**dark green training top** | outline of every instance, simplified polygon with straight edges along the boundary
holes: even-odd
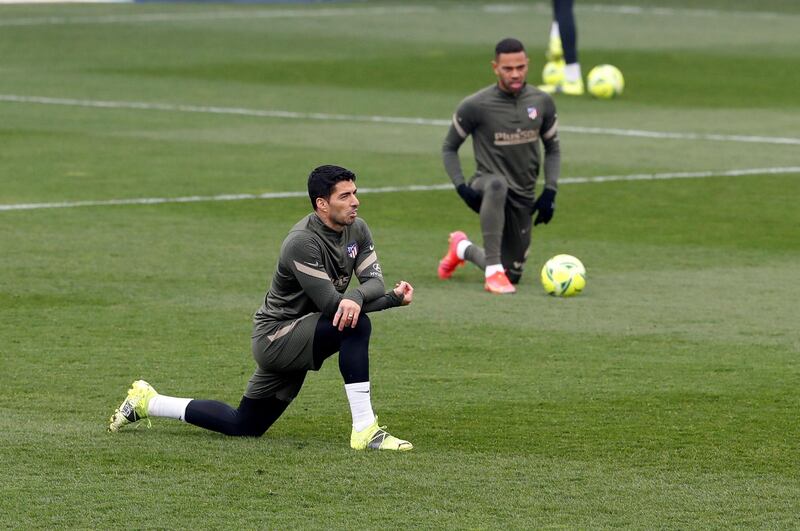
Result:
[[[368,225],[358,217],[353,224],[345,227],[342,232],[337,232],[326,226],[313,212],[301,220],[292,228],[282,244],[280,255],[270,288],[260,309],[255,313],[254,322],[259,332],[268,332],[282,323],[316,312],[333,317],[343,297],[359,303],[362,312],[376,311],[400,305],[402,297],[395,294],[393,290],[385,293],[382,273]],[[360,282],[359,286],[346,292],[348,285],[354,273]]]
[[[526,84],[518,94],[505,93],[496,83],[469,96],[462,101],[453,116],[452,123],[443,145],[443,157],[446,170],[456,187],[465,181],[458,156],[458,149],[468,136],[472,134],[474,155],[476,160],[476,175],[491,174],[504,176],[511,191],[522,198],[532,202],[540,164],[539,139],[543,143],[546,156],[544,166],[545,187],[556,190],[560,167],[560,156],[555,103],[549,95],[536,88]]]

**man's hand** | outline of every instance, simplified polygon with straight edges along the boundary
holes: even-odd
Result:
[[[355,301],[344,298],[341,301],[333,319],[332,325],[338,328],[339,331],[343,331],[344,328],[348,326],[352,328],[356,327],[360,313],[361,308]]]
[[[475,212],[479,212],[481,207],[482,197],[480,193],[464,183],[463,183],[456,186],[456,191],[465,203]]]
[[[400,306],[405,306],[411,304],[413,297],[414,288],[406,281],[399,281],[396,285],[393,291],[397,296],[402,298]]]
[[[538,214],[533,225],[537,225],[541,223],[547,224],[552,219],[554,212],[556,191],[551,189],[545,188],[534,204],[531,215],[538,211]]]

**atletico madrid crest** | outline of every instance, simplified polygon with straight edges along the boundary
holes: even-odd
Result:
[[[535,120],[537,118],[538,114],[536,107],[528,107],[527,110],[528,115],[531,120]]]
[[[357,242],[353,242],[348,244],[347,249],[347,253],[350,258],[354,258],[357,256],[358,252],[358,246]]]

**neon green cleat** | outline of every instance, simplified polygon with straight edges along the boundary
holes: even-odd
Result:
[[[544,92],[551,95],[558,94],[563,94],[573,96],[582,96],[585,92],[585,87],[582,79],[578,79],[577,81],[564,81],[557,85],[549,84],[539,85],[538,88]]]
[[[374,423],[370,426],[359,432],[352,430],[350,443],[352,448],[358,450],[370,449],[385,450],[406,451],[410,450],[414,447],[410,442],[403,440],[397,438],[385,431],[385,426],[382,427],[378,425],[377,416]]]
[[[538,86],[539,90],[551,95],[556,94],[558,91],[559,87],[558,85],[550,84],[543,84]]]
[[[576,96],[580,96],[585,93],[585,89],[583,80],[579,78],[578,80],[574,81],[564,81],[559,87],[558,92],[567,95]]]
[[[545,53],[546,61],[559,61],[563,59],[563,49],[561,40],[559,36],[555,36],[550,38],[549,42],[548,49]]]
[[[155,389],[147,382],[143,380],[138,380],[133,383],[128,391],[125,399],[110,418],[110,423],[108,429],[109,432],[116,432],[125,425],[137,422],[148,417],[148,405],[150,401],[157,393]]]

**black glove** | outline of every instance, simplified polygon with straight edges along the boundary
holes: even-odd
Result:
[[[479,212],[482,200],[482,194],[463,183],[456,186],[456,191],[466,204],[475,212]]]
[[[542,223],[547,224],[552,219],[554,212],[556,191],[551,189],[545,188],[534,204],[531,215],[538,210],[538,214],[534,222],[534,226]]]

